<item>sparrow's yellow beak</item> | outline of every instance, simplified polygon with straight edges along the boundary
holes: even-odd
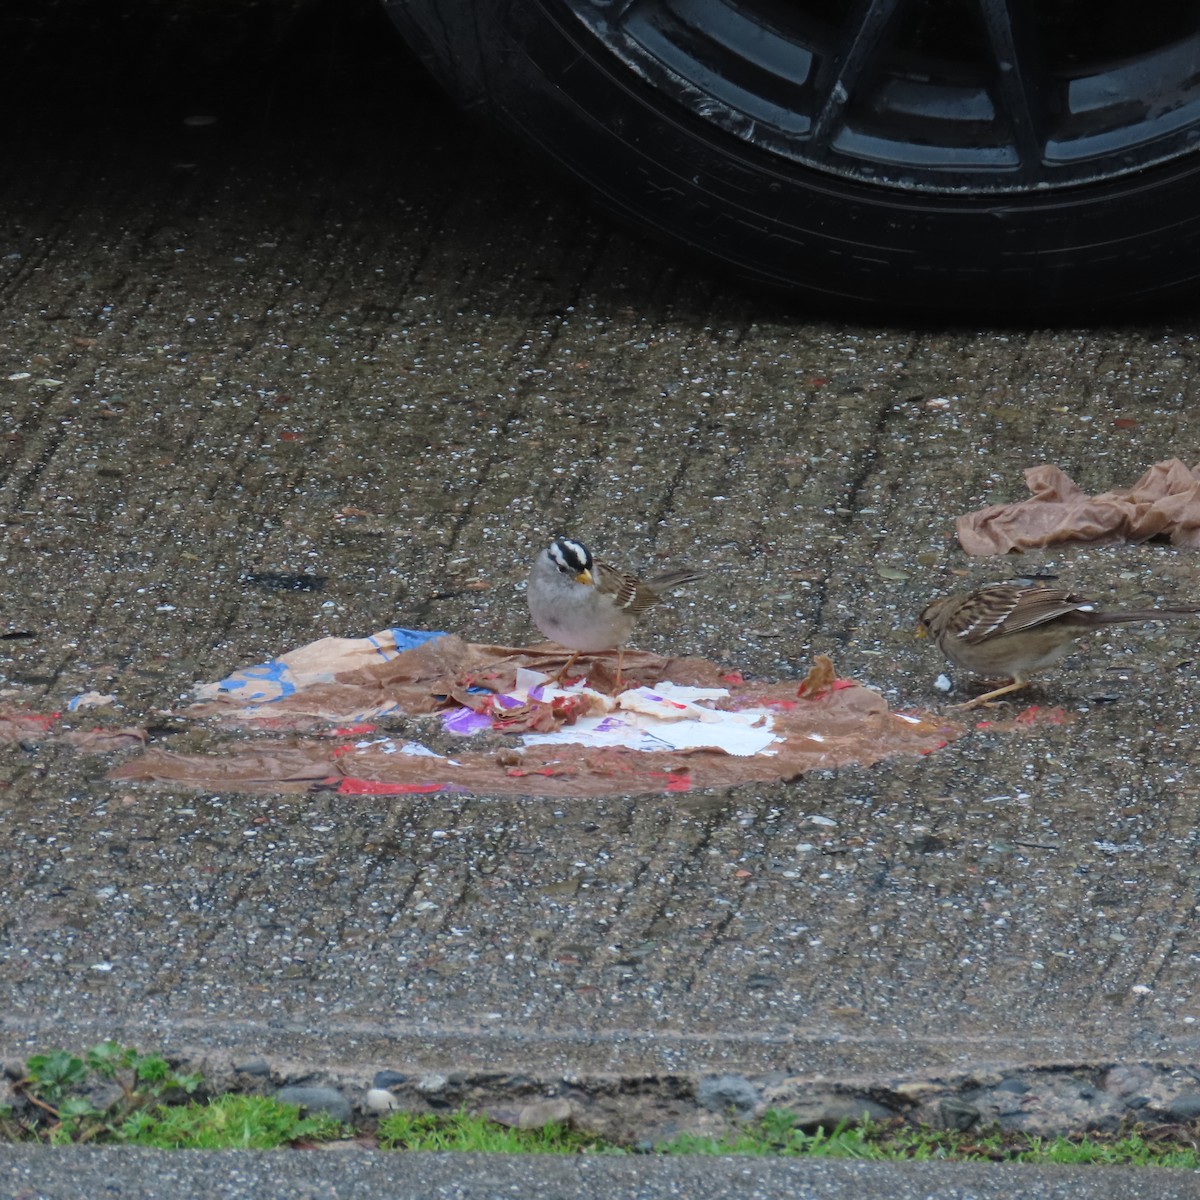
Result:
[[[593,584],[593,577],[590,571],[585,568],[575,577],[575,581],[580,584],[589,585]]]
[[[928,637],[928,631],[924,625],[918,625],[914,631],[914,638],[921,639]]]

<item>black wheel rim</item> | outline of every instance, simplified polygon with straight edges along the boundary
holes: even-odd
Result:
[[[734,136],[817,170],[871,184],[933,192],[1013,193],[1080,185],[1122,176],[1200,148],[1200,3],[1128,5],[1109,0],[717,0],[575,0],[569,5],[599,39],[638,74],[702,119]]]

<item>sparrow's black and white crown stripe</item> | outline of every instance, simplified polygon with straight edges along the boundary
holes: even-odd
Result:
[[[561,572],[574,575],[591,570],[593,565],[593,557],[588,546],[568,538],[558,538],[549,546],[548,553]]]

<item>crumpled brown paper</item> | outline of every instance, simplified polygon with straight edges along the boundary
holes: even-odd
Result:
[[[737,710],[767,708],[779,739],[768,753],[737,755],[710,748],[650,750],[558,744],[524,745],[498,721],[482,747],[477,739],[462,738],[440,755],[389,736],[368,722],[330,729],[366,711],[394,711],[398,699],[405,714],[431,721],[436,710],[454,705],[468,687],[502,690],[511,687],[519,667],[553,673],[566,662],[563,651],[549,646],[526,649],[476,645],[445,635],[387,660],[360,666],[347,639],[339,639],[349,667],[266,703],[248,704],[236,694],[219,695],[188,707],[181,716],[219,718],[220,728],[288,731],[286,736],[227,738],[217,754],[184,754],[154,747],[112,770],[112,779],[221,789],[279,792],[331,790],[345,795],[451,793],[561,797],[656,794],[792,779],[806,771],[854,763],[868,765],[897,754],[924,754],[940,747],[956,731],[935,720],[890,712],[881,694],[840,679],[812,698],[798,696],[798,683],[754,684],[701,658],[667,658],[631,650],[623,656],[626,682],[726,688],[730,694],[720,704]],[[588,657],[583,659],[594,685],[603,674]]]
[[[60,711],[43,713],[3,707],[0,711],[0,746],[22,745],[46,741],[65,743],[82,752],[103,754],[145,744],[148,735],[146,730],[138,727],[75,729],[63,729],[58,725],[63,715]]]
[[[1155,464],[1132,487],[1089,496],[1057,466],[1045,464],[1025,469],[1024,475],[1032,497],[1024,502],[991,506],[957,518],[958,541],[969,555],[999,554],[1067,543],[1142,542],[1157,537],[1167,537],[1174,546],[1200,548],[1200,466],[1190,469],[1177,458]]]

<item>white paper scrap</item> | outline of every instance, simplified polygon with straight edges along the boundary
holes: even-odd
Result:
[[[579,744],[596,747],[623,747],[644,751],[699,749],[715,749],[737,756],[777,753],[770,746],[780,739],[771,732],[772,716],[766,709],[749,709],[735,712],[704,711],[705,720],[688,718],[664,720],[639,712],[622,712],[580,719],[575,724],[550,733],[524,735],[524,745],[563,744]]]
[[[654,687],[641,687],[621,693],[617,701],[618,707],[624,710],[648,716],[660,720],[674,722],[686,719],[719,723],[727,714],[713,709],[700,706],[696,701],[718,699],[729,696],[726,689],[706,689],[675,686],[665,682]]]

